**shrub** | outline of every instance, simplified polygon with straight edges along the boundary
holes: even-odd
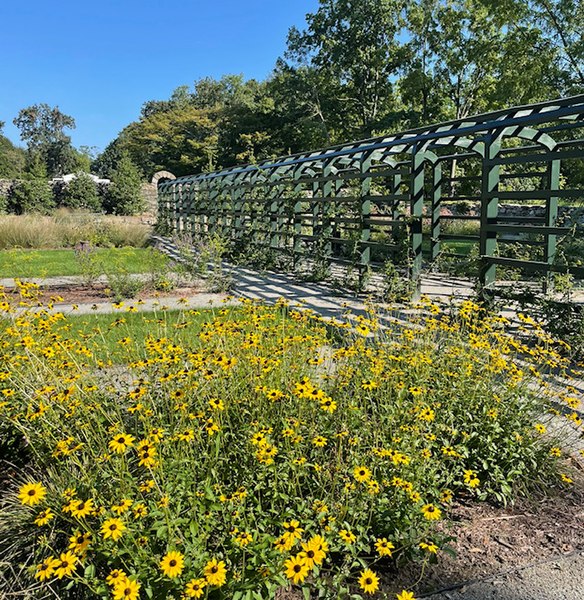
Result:
[[[8,211],[18,214],[31,213],[35,213],[48,214],[54,207],[54,200],[52,190],[48,182],[45,179],[36,178],[32,179],[18,181],[13,184],[8,195]]]
[[[200,587],[212,598],[274,598],[278,589],[293,584],[328,598],[359,598],[359,577],[369,564],[379,570],[390,561],[408,559],[429,560],[446,542],[436,525],[447,514],[453,497],[511,500],[518,494],[558,480],[556,440],[545,433],[549,406],[538,394],[539,372],[512,358],[514,350],[560,368],[564,362],[542,342],[534,352],[503,332],[500,319],[483,319],[477,306],[467,301],[456,318],[443,315],[428,301],[421,306],[428,316],[388,338],[366,339],[377,327],[375,318],[357,318],[355,335],[333,348],[324,324],[306,314],[244,302],[242,310],[225,308],[197,319],[192,311],[140,321],[151,329],[139,341],[123,316],[104,328],[79,330],[75,322],[40,313],[21,316],[0,333],[6,364],[0,422],[12,423],[25,438],[35,461],[8,491],[0,517],[0,557],[6,565],[24,564],[17,586],[40,586],[60,598],[72,587],[105,598],[117,580],[151,598],[177,598]],[[562,394],[556,400],[570,404],[573,400]],[[29,287],[22,292],[34,303]]]
[[[105,193],[104,202],[104,207],[107,212],[122,215],[134,215],[143,211],[144,205],[144,201],[141,194],[141,180],[139,172],[128,156],[123,156],[119,162],[111,177],[112,182]]]
[[[73,209],[83,209],[95,212],[101,211],[101,202],[98,193],[96,184],[87,173],[80,172],[67,185],[62,192],[61,205],[66,208]]]

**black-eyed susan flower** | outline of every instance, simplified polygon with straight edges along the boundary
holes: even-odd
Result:
[[[18,497],[22,505],[33,506],[41,502],[46,497],[46,488],[41,483],[35,482],[27,483],[22,486],[19,491]]]
[[[39,526],[43,526],[49,523],[55,516],[51,509],[47,508],[39,513],[34,519],[34,523]]]
[[[378,538],[375,543],[375,547],[380,557],[381,556],[387,556],[392,557],[392,552],[395,548],[394,544],[385,538]]]
[[[208,585],[217,587],[221,587],[225,583],[226,579],[227,570],[224,562],[214,558],[205,565],[203,572]]]
[[[124,577],[115,583],[112,593],[113,597],[113,600],[138,600],[139,596],[139,592],[141,585],[138,581],[127,577]]]
[[[433,504],[426,504],[422,506],[421,510],[425,519],[430,520],[437,520],[441,518],[441,510]]]
[[[472,470],[464,470],[464,483],[471,488],[477,488],[480,484],[480,479],[476,475],[476,473]]]
[[[79,519],[84,518],[92,514],[95,508],[92,498],[84,501],[74,499],[71,502],[70,512],[72,516]]]
[[[288,558],[284,564],[286,577],[296,584],[302,583],[310,571],[310,567],[306,563],[303,557],[299,555],[297,556]]]
[[[115,435],[108,445],[111,450],[119,454],[123,454],[128,448],[132,446],[134,441],[134,437],[129,434],[122,433]]]
[[[304,530],[303,528],[300,528],[300,524],[298,520],[293,519],[283,523],[283,527],[285,531],[283,535],[283,539],[291,539],[293,540],[300,539]]]
[[[420,542],[419,545],[420,548],[432,554],[437,554],[439,547],[435,544],[432,542],[429,543],[425,542]]]
[[[311,569],[316,565],[321,565],[326,556],[326,552],[323,549],[323,545],[318,541],[315,542],[314,539],[301,544],[303,551],[298,554],[298,557],[303,559],[306,565]]]
[[[352,532],[348,530],[344,529],[343,529],[338,532],[340,538],[347,544],[351,545],[352,544],[356,541],[356,535]]]
[[[75,571],[77,563],[79,559],[73,552],[64,552],[59,557],[58,562],[55,562],[54,569],[54,574],[59,580],[70,575]]]
[[[170,578],[175,578],[181,575],[184,568],[184,555],[177,551],[169,551],[162,559],[159,565],[161,570],[164,575]]]
[[[118,569],[113,569],[110,573],[106,578],[106,583],[112,587],[127,577],[127,575],[124,570]]]
[[[327,438],[321,435],[320,435],[313,437],[312,442],[315,447],[323,447],[327,445]]]
[[[40,581],[44,581],[50,578],[54,574],[56,566],[61,562],[54,557],[50,556],[41,563],[37,565],[34,577]]]
[[[69,539],[69,544],[68,549],[77,554],[83,554],[87,549],[91,543],[91,534],[88,532],[84,532],[76,531]]]
[[[100,530],[102,535],[104,539],[110,538],[115,541],[119,540],[122,537],[123,533],[127,528],[120,518],[110,518],[105,521],[102,525]]]
[[[200,598],[204,593],[204,588],[206,587],[207,583],[206,579],[202,578],[192,579],[186,584],[184,593],[187,597],[194,598]]]
[[[359,584],[362,590],[367,594],[374,594],[378,590],[379,586],[379,579],[377,575],[370,569],[366,569],[360,573]]]
[[[371,470],[364,466],[358,466],[353,469],[353,473],[354,477],[358,482],[362,483],[366,482],[370,479],[372,475]]]

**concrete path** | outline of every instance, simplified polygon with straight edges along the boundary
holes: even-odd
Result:
[[[457,589],[435,594],[420,596],[429,600],[584,600],[584,551],[566,557],[562,557],[494,576],[478,581],[467,584]]]

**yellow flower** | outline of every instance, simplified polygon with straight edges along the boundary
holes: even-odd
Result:
[[[41,502],[46,497],[46,488],[40,483],[25,483],[19,490],[18,498],[23,505],[33,506]]]
[[[112,506],[111,510],[118,515],[124,514],[132,506],[133,502],[131,499],[125,498],[120,501],[120,503]]]
[[[137,581],[124,577],[115,583],[113,590],[113,600],[138,600],[141,584]]]
[[[121,454],[125,452],[127,448],[131,447],[134,441],[134,437],[128,434],[121,433],[123,434],[117,434],[108,444],[110,449],[116,453]]]
[[[60,560],[51,556],[46,559],[40,564],[36,566],[35,578],[41,580],[39,581],[44,581],[50,577],[54,574],[56,565],[60,564]]]
[[[440,519],[441,515],[441,510],[437,507],[432,504],[425,504],[421,509],[424,516],[427,520],[436,520]]]
[[[91,534],[88,532],[83,533],[76,531],[69,539],[70,543],[68,548],[77,554],[83,554],[91,542]]]
[[[311,569],[316,565],[321,565],[326,556],[325,546],[328,550],[328,544],[320,536],[316,536],[307,542],[302,544],[303,552],[299,553],[298,557],[302,558],[307,566]]]
[[[367,467],[363,466],[359,466],[354,468],[353,473],[354,476],[357,481],[363,483],[368,481],[371,477],[372,473]]]
[[[376,541],[375,546],[377,551],[380,556],[392,556],[392,551],[395,547],[392,542],[389,541],[385,538],[381,538]]]
[[[546,433],[546,427],[542,424],[538,423],[534,425],[535,430],[540,434],[542,434]]]
[[[379,579],[373,571],[369,569],[365,569],[361,574],[359,580],[359,584],[361,588],[365,593],[370,594],[374,594],[378,590],[379,586]]]
[[[207,582],[204,578],[197,579],[191,579],[186,585],[185,592],[186,596],[194,598],[199,598],[203,595]]]
[[[61,554],[59,558],[55,563],[54,567],[55,571],[54,573],[57,578],[60,579],[71,574],[75,570],[78,557],[74,553],[70,552],[66,552]]]
[[[302,583],[310,571],[310,567],[306,563],[303,557],[299,555],[298,556],[287,559],[284,564],[286,577],[296,584]]]
[[[348,530],[343,529],[339,531],[339,535],[344,542],[348,544],[352,544],[356,541],[356,537],[355,534]]]
[[[111,537],[115,541],[121,538],[122,534],[126,529],[126,527],[122,521],[118,518],[111,518],[106,520],[103,524],[101,528],[101,532],[105,540]]]
[[[337,403],[329,397],[326,397],[320,401],[320,405],[321,409],[331,414],[335,412],[337,408]]]
[[[204,573],[207,583],[211,586],[221,587],[225,583],[227,570],[223,561],[217,561],[217,559],[213,559],[207,563],[204,568]]]
[[[88,499],[87,501],[81,501],[77,500],[72,502],[70,511],[72,516],[76,518],[83,518],[89,515],[93,512],[95,508],[92,499]]]
[[[295,540],[301,538],[302,534],[304,530],[298,526],[301,524],[296,520],[290,520],[292,521],[282,523],[285,530],[285,532],[282,537],[286,540]]]
[[[474,488],[479,486],[480,485],[480,481],[478,477],[476,477],[476,473],[472,470],[465,470],[464,473],[464,481],[470,488]]]
[[[397,600],[415,600],[414,594],[411,592],[404,590],[401,591],[403,592],[396,594],[396,596]]]
[[[291,549],[295,545],[296,538],[292,537],[287,537],[283,536],[275,540],[274,545],[278,551],[282,553]]]
[[[433,554],[437,554],[439,547],[435,544],[431,542],[432,543],[420,542],[419,547],[423,550],[425,550]]]
[[[126,579],[127,577],[126,573],[120,569],[113,569],[110,573],[106,578],[106,582],[111,586],[115,586],[121,581]]]
[[[315,436],[312,441],[313,445],[316,447],[323,447],[327,445],[327,441],[328,441],[326,437],[319,435],[320,436]]]
[[[179,551],[170,551],[164,556],[160,562],[160,568],[164,574],[170,578],[178,577],[182,572],[184,568],[184,557]]]
[[[54,514],[49,507],[39,513],[35,519],[34,522],[36,525],[41,526],[45,525],[54,518]]]

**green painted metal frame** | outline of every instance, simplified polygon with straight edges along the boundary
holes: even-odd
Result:
[[[240,245],[249,245],[288,255],[295,266],[316,259],[354,269],[362,285],[367,272],[390,260],[405,268],[418,288],[425,257],[432,262],[442,254],[457,256],[443,249],[456,240],[476,242],[480,258],[479,283],[486,291],[496,284],[498,264],[548,276],[553,272],[569,272],[583,278],[583,266],[556,262],[558,237],[582,232],[558,225],[558,206],[562,198],[584,201],[584,189],[565,179],[564,165],[580,160],[584,171],[584,95],[543,103],[507,109],[392,135],[364,140],[250,165],[180,178],[159,183],[159,217],[171,231],[202,235],[218,233]],[[499,204],[504,201],[543,203],[544,217],[499,216]],[[455,235],[444,232],[443,221],[470,218],[480,223],[479,235]],[[542,249],[538,260],[523,260],[499,254],[507,243]],[[479,201],[480,216],[445,215],[443,211],[456,202]]]

